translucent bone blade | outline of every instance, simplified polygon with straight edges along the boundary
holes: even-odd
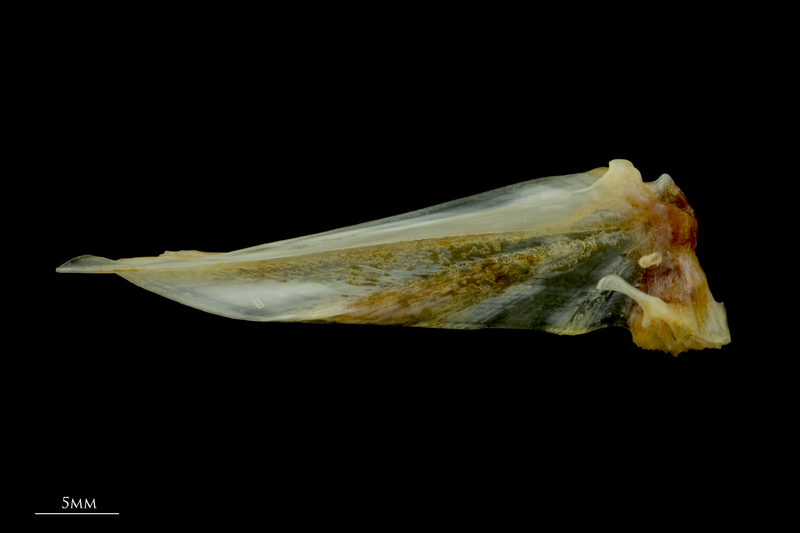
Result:
[[[298,321],[391,324],[439,328],[527,328],[572,335],[614,325],[630,328],[636,345],[677,354],[689,349],[718,348],[730,341],[724,307],[714,301],[695,255],[697,223],[692,209],[669,175],[647,184],[627,160],[614,160],[606,167],[583,173],[533,180],[394,217],[322,233],[220,254],[193,251],[167,252],[158,257],[112,260],[91,256],[79,256],[56,269],[60,272],[116,273],[140,287],[204,311],[232,318],[259,321]]]

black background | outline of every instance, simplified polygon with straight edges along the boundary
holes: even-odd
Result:
[[[49,204],[42,221],[35,216],[46,258],[39,262],[42,292],[33,299],[43,326],[34,336],[31,452],[35,469],[36,512],[59,511],[63,497],[96,499],[97,510],[135,515],[166,511],[177,516],[229,510],[273,516],[288,512],[300,523],[317,516],[359,516],[363,508],[417,511],[448,499],[498,498],[514,505],[574,494],[576,483],[592,492],[624,470],[633,484],[644,483],[653,469],[701,458],[710,477],[726,471],[717,444],[735,419],[748,415],[759,376],[747,374],[749,353],[742,341],[744,316],[731,258],[746,231],[736,208],[744,200],[733,179],[751,170],[736,133],[739,126],[716,97],[719,70],[689,75],[670,54],[630,63],[625,45],[583,59],[559,57],[526,34],[489,37],[473,31],[455,33],[383,27],[336,30],[306,17],[257,27],[176,19],[163,29],[155,23],[125,29],[114,23],[66,33],[42,51],[32,137],[38,149],[28,171]],[[532,178],[590,170],[616,158],[630,159],[648,182],[668,172],[694,206],[699,223],[697,254],[716,300],[726,303],[733,342],[722,349],[671,355],[638,349],[625,329],[611,328],[572,338],[524,330],[452,331],[413,328],[243,322],[210,315],[149,293],[113,276],[55,274],[56,266],[83,253],[113,258],[157,255],[167,250],[227,251],[394,215]]]

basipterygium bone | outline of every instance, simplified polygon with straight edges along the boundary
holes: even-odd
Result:
[[[714,301],[695,253],[697,220],[683,193],[666,173],[654,182],[644,183],[638,170],[627,160],[613,160],[605,167],[582,173],[532,180],[409,213],[344,228],[225,253],[191,251],[167,252],[157,257],[112,260],[86,255],[69,260],[56,270],[67,273],[115,273],[141,287],[203,311],[243,320],[391,324],[437,328],[528,328],[573,336],[608,326],[628,327],[637,346],[676,354],[692,349],[719,348],[731,341],[724,306]]]

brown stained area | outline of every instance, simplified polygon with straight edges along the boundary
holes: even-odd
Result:
[[[210,273],[221,276],[239,275],[257,278],[267,278],[279,281],[286,281],[300,278],[316,282],[343,282],[353,285],[377,285],[383,283],[391,270],[408,271],[442,266],[449,267],[459,262],[501,253],[504,246],[515,244],[530,236],[521,235],[477,235],[458,237],[430,239],[325,252],[310,255],[230,264],[223,263],[212,269]]]
[[[667,213],[666,217],[668,226],[670,231],[670,239],[672,244],[679,247],[687,246],[692,250],[696,249],[698,224],[693,208],[689,205],[685,195],[677,186],[671,185],[666,188],[664,195],[664,202],[667,207]]]
[[[668,259],[660,265],[645,269],[641,279],[639,289],[653,296],[657,296],[666,303],[686,304],[690,304],[693,299],[690,292],[686,290],[686,285],[682,276],[680,265],[674,263]],[[672,262],[674,266],[663,266],[666,261]]]
[[[661,198],[652,197],[650,202],[631,202],[636,212],[636,217],[647,253],[657,250],[662,256],[661,263],[644,269],[638,289],[669,304],[674,312],[675,319],[669,323],[662,320],[646,320],[643,309],[633,301],[628,323],[635,343],[644,348],[661,350],[676,355],[686,350],[719,347],[702,339],[704,324],[709,304],[713,302],[705,276],[694,252],[697,242],[697,219],[683,192],[677,186],[669,185]]]
[[[644,348],[662,350],[676,356],[683,351],[713,347],[719,347],[704,341],[701,334],[709,303],[713,301],[705,277],[693,251],[688,251],[681,265],[670,267],[648,269],[645,273],[642,286],[647,289],[648,294],[658,297],[673,307],[676,319],[668,324],[661,320],[646,321],[642,308],[635,303],[630,314],[628,323],[635,343]]]
[[[660,298],[667,303],[677,303],[689,305],[698,300],[692,293],[701,288],[688,283],[686,278],[692,278],[691,273],[682,272],[683,264],[695,265],[697,261],[694,252],[696,246],[697,222],[695,215],[684,194],[677,186],[671,185],[665,190],[662,200],[654,198],[651,202],[637,206],[638,217],[642,222],[641,226],[651,250],[659,252],[663,258],[661,263],[645,270],[639,288],[643,292]],[[694,261],[685,261],[689,256],[693,257]]]
[[[694,211],[688,203],[684,194],[677,186],[671,185],[665,189],[663,197],[659,198],[648,190],[642,195],[629,197],[628,202],[632,210],[632,219],[640,226],[643,233],[643,238],[654,251],[658,251],[665,255],[670,251],[673,255],[696,249],[698,225]]]
[[[452,267],[440,271],[426,279],[400,287],[378,292],[354,303],[346,313],[331,317],[332,321],[346,323],[409,324],[431,321],[436,322],[437,318],[472,304],[530,277],[541,258],[531,255],[511,261],[499,261],[489,257],[466,268]]]

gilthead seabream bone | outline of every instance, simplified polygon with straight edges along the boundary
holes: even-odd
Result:
[[[627,326],[638,346],[676,354],[692,349],[719,348],[731,341],[724,306],[714,301],[695,253],[697,220],[683,193],[666,173],[654,182],[644,183],[638,170],[627,160],[612,160],[608,166],[577,174],[536,179],[401,215],[321,233],[224,253],[189,251],[167,252],[157,257],[111,260],[86,254],[66,262],[56,270],[65,273],[115,273],[141,287],[195,308],[227,317],[257,321],[297,321],[390,324],[437,328],[528,328],[569,335],[581,334],[607,326]]]

